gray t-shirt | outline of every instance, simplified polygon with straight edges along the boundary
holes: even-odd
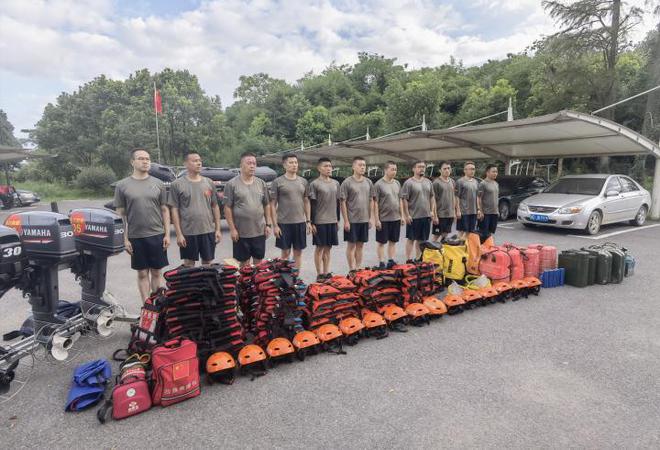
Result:
[[[271,200],[276,200],[277,204],[277,222],[284,224],[295,224],[305,222],[306,218],[304,208],[304,199],[308,192],[308,181],[299,175],[295,179],[291,180],[282,175],[274,180],[270,186],[270,195]]]
[[[324,182],[321,178],[317,178],[309,184],[309,188],[308,195],[311,200],[315,201],[315,205],[313,213],[312,222],[317,225],[324,224],[332,224],[338,222],[337,211],[337,203],[339,196],[339,192],[340,186],[338,181],[334,179],[330,179]]]
[[[499,214],[498,206],[499,192],[499,186],[497,182],[484,179],[484,180],[479,183],[478,190],[478,195],[481,199],[481,206],[483,214]]]
[[[346,201],[346,205],[348,212],[348,219],[350,223],[364,223],[369,222],[371,210],[371,200],[374,196],[373,184],[370,179],[363,177],[361,181],[357,181],[352,175],[343,181],[340,188],[340,199]]]
[[[405,181],[400,193],[400,198],[408,201],[408,209],[409,213],[413,219],[424,218],[431,217],[432,214],[430,201],[434,198],[434,194],[431,181],[425,177],[420,180],[416,180],[413,176]]]
[[[130,176],[118,182],[115,188],[114,203],[115,207],[125,209],[127,218],[128,232],[128,238],[142,238],[164,234],[163,220],[161,206],[167,205],[167,191],[162,181],[151,176],[145,179],[139,180]]]
[[[239,175],[227,182],[224,189],[224,205],[232,209],[234,222],[240,238],[250,238],[264,235],[265,223],[264,206],[269,205],[269,195],[267,185],[261,178],[254,177],[252,184],[245,184]]]
[[[397,221],[401,219],[400,208],[400,202],[399,195],[401,186],[398,180],[394,179],[390,182],[387,182],[384,178],[380,178],[374,185],[375,194],[378,204],[379,221],[384,222]]]
[[[213,214],[213,205],[217,205],[217,197],[215,187],[212,181],[208,178],[204,177],[199,181],[194,182],[190,180],[184,175],[172,183],[170,187],[169,200],[169,205],[178,209],[182,231],[185,236],[191,236],[212,233],[215,229],[215,224]]]
[[[456,194],[459,200],[459,206],[462,215],[471,215],[477,213],[477,201],[478,181],[474,178],[469,180],[465,177],[461,177],[456,183]]]
[[[439,218],[455,218],[455,184],[452,178],[448,178],[448,181],[444,181],[440,176],[433,181],[433,187],[436,205],[437,214]]]

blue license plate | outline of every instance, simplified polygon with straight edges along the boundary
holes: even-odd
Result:
[[[545,223],[549,222],[549,217],[546,215],[532,214],[530,217],[531,220],[537,222],[545,222]]]

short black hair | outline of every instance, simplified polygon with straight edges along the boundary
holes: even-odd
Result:
[[[417,166],[419,164],[425,164],[427,163],[423,160],[417,160],[413,162],[412,166],[413,168]]]
[[[326,157],[322,157],[318,159],[317,165],[319,165],[326,162],[332,163],[330,159]]]
[[[473,165],[476,169],[476,165],[473,161],[469,160],[465,162],[463,166],[464,168],[468,166],[469,165]]]
[[[244,158],[251,157],[255,157],[256,159],[256,155],[254,153],[247,151],[245,152],[243,152],[240,156],[240,161],[242,162]]]
[[[448,161],[443,161],[441,162],[440,163],[440,168],[442,169],[443,166],[447,165],[451,167],[451,163]]]
[[[282,159],[282,163],[285,163],[289,158],[293,158],[298,159],[297,155],[296,155],[293,153],[287,153],[283,155],[281,161]]]
[[[184,154],[184,161],[188,160],[188,158],[192,155],[197,155],[201,157],[201,155],[199,152],[195,151],[189,151]]]
[[[497,164],[491,163],[486,166],[484,173],[488,173],[492,168],[496,168],[498,167]]]
[[[385,170],[389,168],[391,166],[396,166],[397,164],[393,161],[389,160],[384,164],[384,168]]]
[[[151,156],[148,151],[144,148],[135,148],[131,150],[130,155],[130,159],[133,160],[135,159],[135,155],[138,151],[142,151],[146,152]]]
[[[352,161],[353,163],[359,161],[364,161],[366,162],[365,158],[364,158],[360,156],[355,156],[357,157],[354,157]]]

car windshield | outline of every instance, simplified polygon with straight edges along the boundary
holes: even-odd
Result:
[[[591,195],[599,195],[605,182],[605,178],[564,178],[557,181],[543,192],[549,193],[564,194]]]

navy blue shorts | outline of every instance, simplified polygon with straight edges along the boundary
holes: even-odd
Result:
[[[381,229],[376,231],[376,241],[379,243],[384,244],[388,242],[398,242],[400,238],[401,223],[400,219],[395,221],[391,221],[381,222]]]
[[[196,235],[184,236],[186,240],[186,247],[180,247],[180,255],[181,259],[196,261],[200,259],[203,261],[212,261],[215,257],[215,249],[216,245],[215,238],[215,232]]]
[[[133,253],[131,256],[131,268],[134,270],[161,269],[169,264],[167,256],[167,251],[163,247],[164,234],[160,234],[143,238],[128,238],[133,248]]]
[[[429,239],[431,228],[431,224],[432,222],[430,217],[421,218],[413,219],[411,224],[406,226],[406,238],[410,240],[417,241],[425,241]]]
[[[452,230],[453,223],[455,218],[439,218],[439,222],[438,225],[434,225],[432,230],[432,234],[437,236],[444,234],[449,234]]]
[[[292,248],[296,250],[301,250],[307,247],[306,222],[290,224],[278,224],[281,231],[281,237],[276,238],[275,246],[280,249],[285,250]]]
[[[246,238],[239,238],[238,242],[233,242],[233,257],[240,262],[244,262],[252,258],[262,260],[265,255],[265,248],[266,236],[256,236],[258,237]]]
[[[369,233],[369,222],[364,222],[362,223],[351,223],[350,228],[348,232],[344,231],[344,241],[353,243],[360,242],[367,242]]]
[[[470,214],[468,215],[462,215],[461,218],[457,222],[457,231],[470,232],[475,231],[477,223],[477,214]]]
[[[485,214],[482,220],[478,224],[478,231],[481,236],[484,240],[496,232],[499,216],[498,214]]]
[[[329,224],[319,224],[315,225],[316,230],[316,234],[313,235],[313,245],[317,246],[326,247],[334,246],[338,245],[338,227],[337,223],[331,223]]]

